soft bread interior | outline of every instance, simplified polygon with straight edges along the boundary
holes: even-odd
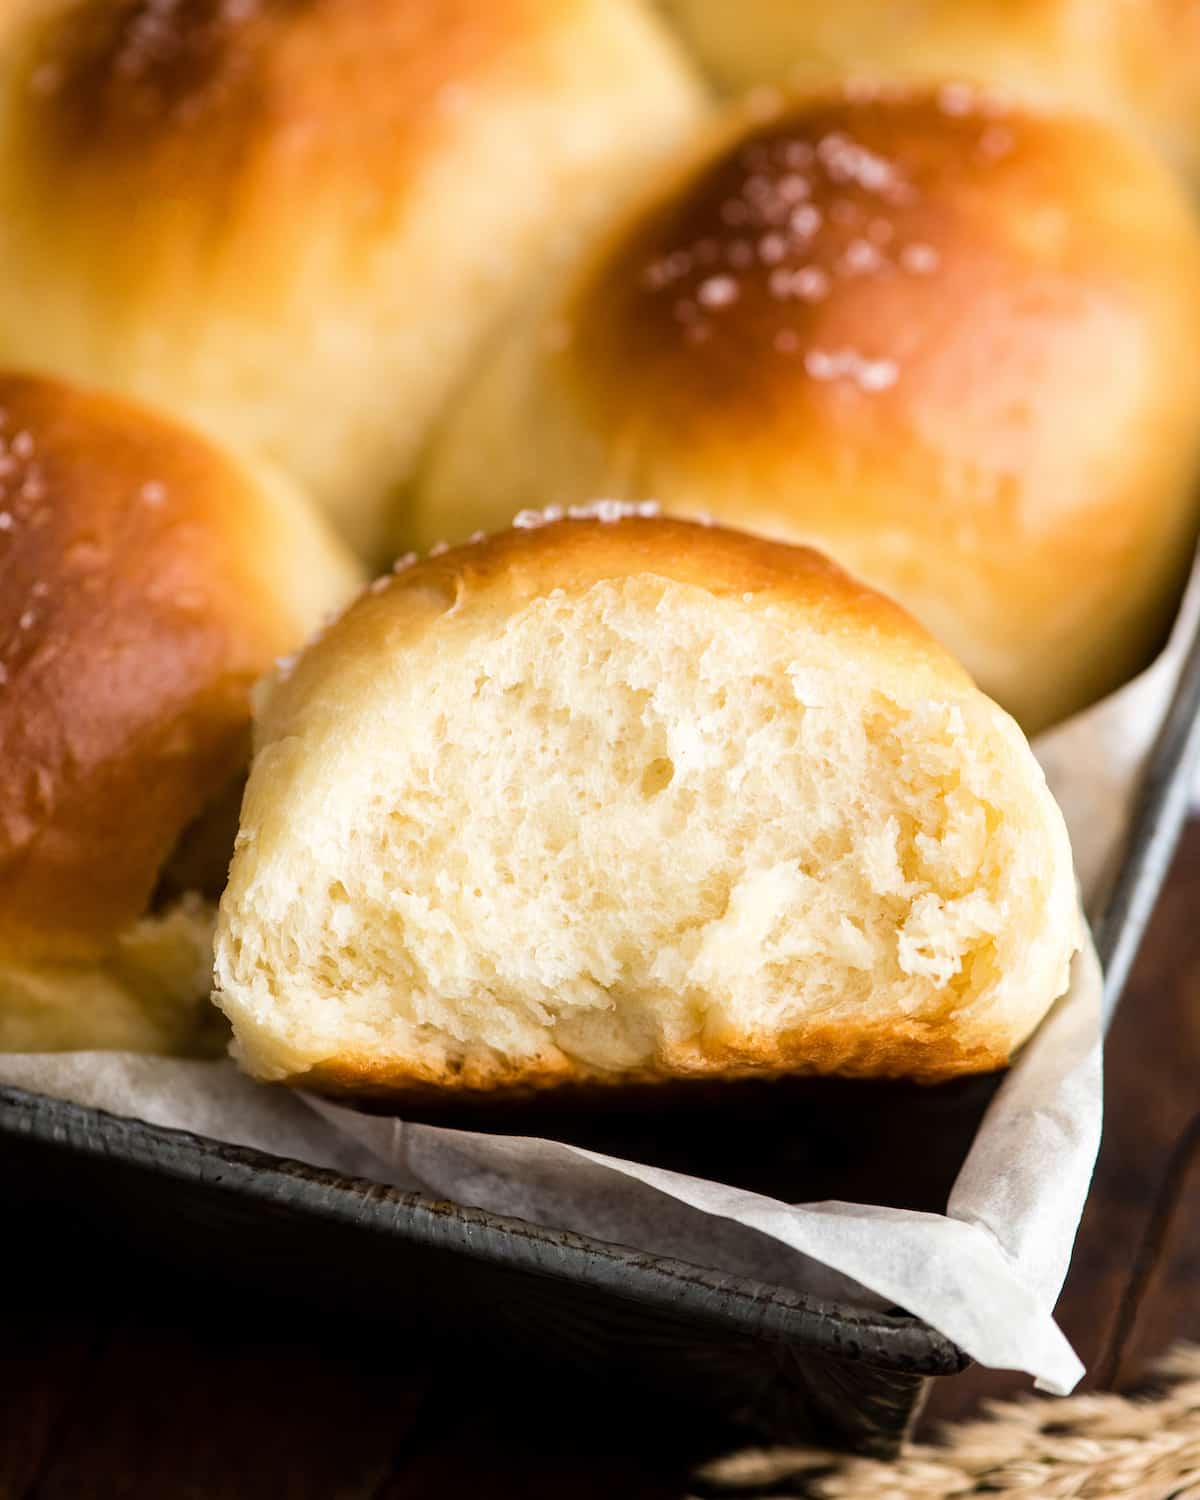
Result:
[[[218,999],[234,1021],[243,1062],[263,1077],[297,1076],[312,1068],[495,1084],[505,1078],[790,1070],[935,1075],[1003,1062],[1062,990],[1076,930],[1065,831],[1017,727],[966,682],[929,695],[930,677],[893,671],[826,623],[643,573],[546,593],[484,623],[443,619],[368,675],[353,672],[258,757],[217,942]]]
[[[191,893],[158,912],[140,919],[116,939],[107,952],[86,961],[5,959],[0,964],[0,1053],[117,1050],[166,1055],[217,1056],[227,1041],[227,1027],[210,1002],[212,939],[216,907]]]

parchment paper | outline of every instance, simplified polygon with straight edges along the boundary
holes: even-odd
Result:
[[[735,1274],[872,1307],[900,1306],[928,1321],[984,1365],[1028,1371],[1046,1391],[1066,1393],[1084,1372],[1051,1315],[1070,1257],[1097,1149],[1101,1123],[1100,974],[1091,948],[1076,957],[1071,986],[1019,1057],[990,1106],[952,1191],[945,1216],[836,1201],[792,1205],[739,1189],[545,1140],[497,1136],[363,1116],[340,1106],[246,1080],[228,1063],[199,1063],[100,1053],[0,1056],[0,1082],[248,1146]],[[1101,704],[1044,737],[1036,747],[1071,827],[1084,903],[1097,892],[1129,819],[1138,773],[1167,703],[1200,602],[1200,575],[1194,573],[1169,647],[1147,672]]]

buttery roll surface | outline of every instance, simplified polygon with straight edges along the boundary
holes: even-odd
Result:
[[[701,112],[701,94],[672,36],[637,0],[195,0],[167,6],[148,0],[13,0],[0,24],[0,359],[91,381],[156,402],[242,450],[260,452],[297,477],[362,551],[380,547],[385,516],[425,429],[483,333],[534,267],[553,257]]]
[[[817,547],[909,608],[1031,733],[1083,707],[1138,671],[1163,634],[1191,555],[1200,464],[1200,234],[1184,196],[1165,169],[1131,139],[1084,117],[1041,115],[961,87],[793,102],[764,118],[739,116],[719,142],[664,178],[649,202],[621,221],[497,346],[437,430],[416,487],[417,543],[502,524],[521,504],[572,504],[598,493],[641,499]]]
[[[186,1051],[204,1030],[210,980],[212,913],[232,845],[229,810],[249,756],[251,684],[350,595],[358,568],[287,481],[234,461],[171,421],[121,400],[51,380],[0,374],[0,1051],[94,1046]]]
[[[728,90],[781,82],[806,90],[845,78],[920,81],[964,77],[1011,88],[1028,97],[1070,105],[1112,118],[1144,135],[1200,185],[1200,0],[905,0],[905,4],[880,4],[875,0],[738,0],[660,0],[660,4],[712,77]]]
[[[522,516],[522,527],[407,567],[376,585],[303,654],[267,697],[216,940],[217,1001],[234,1024],[236,1056],[256,1076],[399,1102],[429,1094],[521,1095],[565,1084],[623,1084],[694,1077],[815,1073],[936,1079],[1003,1065],[1064,988],[1080,929],[1066,828],[1020,730],[908,616],[813,552],[693,523],[636,517],[553,521]]]

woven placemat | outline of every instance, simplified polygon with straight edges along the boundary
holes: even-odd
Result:
[[[937,1444],[909,1444],[894,1462],[846,1457],[811,1448],[746,1451],[710,1464],[698,1474],[692,1493],[698,1497],[805,1497],[809,1500],[931,1500],[972,1495],[1011,1495],[1033,1500],[1200,1500],[1200,1346],[1180,1346],[1156,1367],[1146,1387],[1136,1395],[1088,1394],[1057,1400],[1028,1397],[1011,1402],[986,1402],[982,1418],[946,1428]]]

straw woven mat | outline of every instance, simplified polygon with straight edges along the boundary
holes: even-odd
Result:
[[[809,1500],[940,1500],[944,1497],[1013,1495],[1026,1500],[1109,1500],[1200,1500],[1200,1346],[1178,1346],[1155,1370],[1146,1390],[1133,1397],[1096,1393],[1055,1400],[1027,1397],[1016,1401],[987,1403],[982,1419],[946,1428],[937,1445],[908,1444],[896,1460],[889,1462],[847,1457],[809,1448],[749,1451],[712,1463],[697,1475],[692,1494],[709,1497],[805,1497]]]

